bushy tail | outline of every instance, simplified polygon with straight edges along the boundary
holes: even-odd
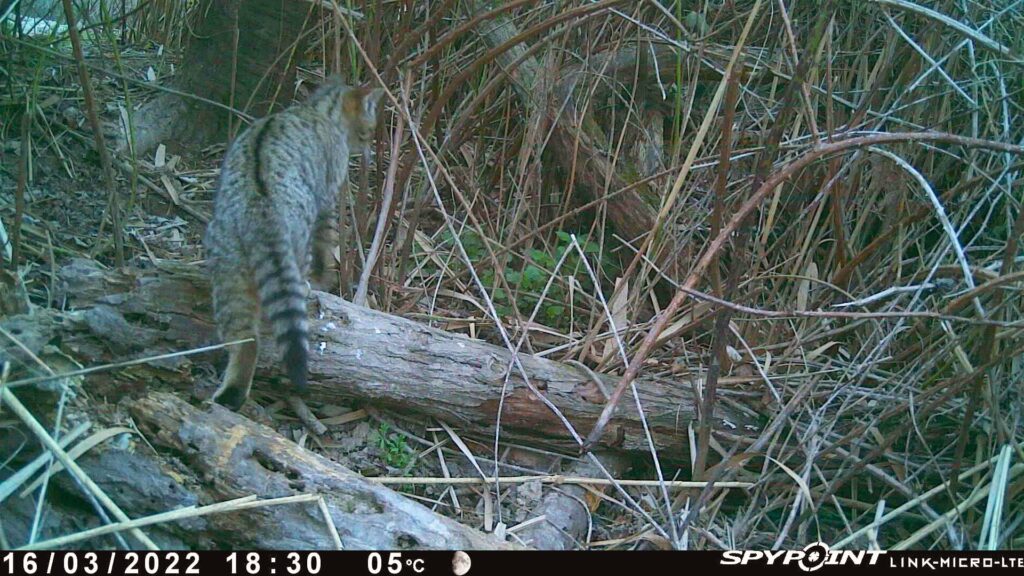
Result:
[[[266,235],[254,266],[257,287],[262,309],[271,324],[277,345],[283,350],[283,361],[285,370],[291,382],[303,393],[307,390],[308,340],[308,323],[306,307],[305,286],[295,254],[281,227],[268,225],[264,231]]]

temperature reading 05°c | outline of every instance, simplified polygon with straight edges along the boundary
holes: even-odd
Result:
[[[407,569],[413,573],[420,574],[425,570],[423,558],[402,558],[402,553],[394,552],[388,554],[386,561],[380,553],[374,552],[369,554],[368,558],[367,567],[369,573],[375,575],[380,574],[385,571],[389,574],[396,575],[400,574]]]

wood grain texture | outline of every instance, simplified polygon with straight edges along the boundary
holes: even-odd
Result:
[[[433,512],[425,506],[371,481],[335,462],[304,449],[275,431],[215,404],[194,407],[172,393],[152,393],[131,403],[130,411],[149,441],[159,447],[173,452],[203,479],[206,493],[220,500],[255,494],[268,498],[314,493],[321,493],[345,549],[508,549],[510,544]],[[239,544],[280,549],[319,549],[334,548],[327,523],[315,502],[258,508],[236,515],[235,522],[260,529],[250,531],[252,538]],[[247,532],[235,526],[236,535]]]
[[[354,401],[394,410],[408,417],[439,418],[459,428],[460,433],[492,440],[502,394],[504,399],[500,421],[502,438],[537,446],[575,451],[578,447],[559,419],[528,389],[518,371],[510,369],[512,354],[505,348],[427,326],[414,321],[354,305],[338,297],[315,291],[309,301],[311,326],[310,383],[312,404]],[[208,345],[217,341],[210,317],[208,286],[199,268],[178,265],[163,271],[120,273],[98,269],[94,263],[78,260],[62,270],[68,302],[74,313],[50,314],[42,310],[29,322],[26,338],[37,344],[60,339],[62,350],[86,366],[170,353]],[[661,459],[687,460],[687,427],[697,419],[691,381],[640,377],[636,388]],[[582,435],[586,434],[604,407],[604,396],[589,374],[578,367],[523,353],[518,356],[530,380]],[[216,381],[211,354],[164,359],[104,373],[92,381],[97,393],[138,394],[160,382],[180,390],[190,388],[203,379]],[[635,403],[631,398],[617,409],[601,447],[643,453],[650,450]],[[731,439],[756,436],[758,428],[751,417],[723,401],[716,411],[715,432]],[[273,351],[263,347],[255,389],[286,388]],[[615,387],[617,377],[597,374],[607,391]]]

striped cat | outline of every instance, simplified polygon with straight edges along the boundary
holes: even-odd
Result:
[[[248,397],[258,355],[261,310],[271,324],[276,344],[282,349],[285,372],[301,394],[307,389],[308,327],[306,307],[307,277],[312,263],[317,281],[332,268],[336,194],[347,178],[350,154],[360,150],[370,141],[376,124],[376,113],[382,90],[350,87],[336,77],[329,78],[304,102],[257,121],[237,137],[226,152],[214,201],[214,211],[204,239],[211,270],[215,318],[223,341],[252,340],[229,348],[229,360],[221,385],[213,397],[216,402],[237,411]]]

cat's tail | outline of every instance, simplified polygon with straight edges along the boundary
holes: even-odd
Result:
[[[283,350],[283,364],[289,379],[301,394],[307,391],[308,349],[308,321],[306,307],[306,285],[301,273],[296,254],[286,233],[287,228],[269,223],[263,231],[265,235],[260,250],[255,251],[256,261],[252,264],[262,310],[270,322],[277,345]]]

